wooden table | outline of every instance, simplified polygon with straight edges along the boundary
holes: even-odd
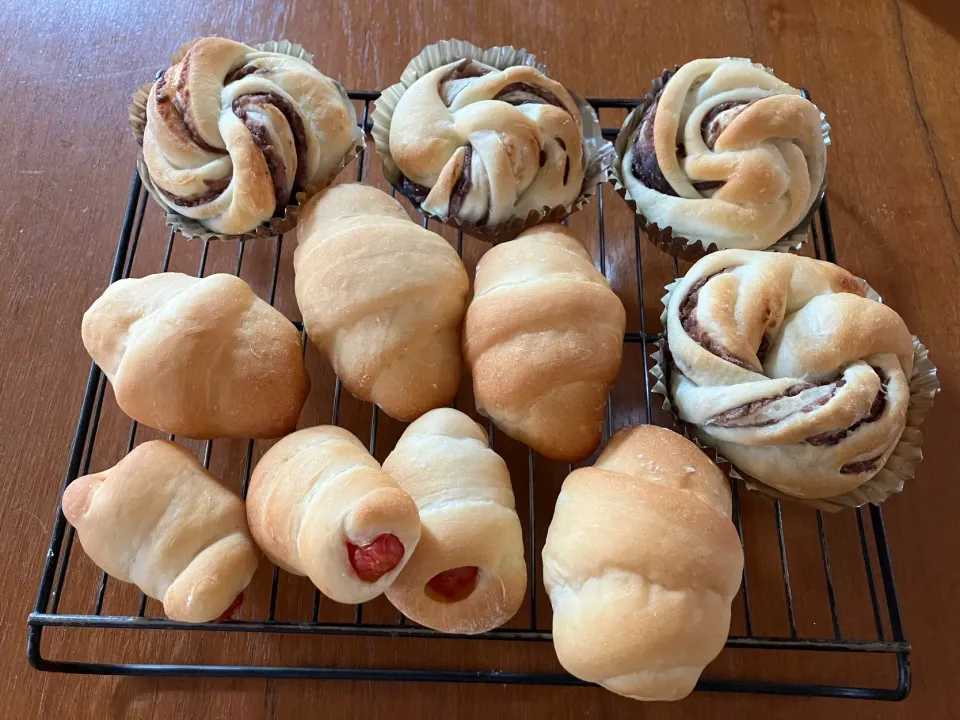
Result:
[[[2,8],[5,118],[10,134],[2,149],[0,274],[5,289],[0,317],[0,413],[4,480],[0,503],[0,598],[0,693],[6,718],[175,718],[416,717],[700,717],[865,718],[955,716],[960,658],[956,604],[960,582],[953,565],[960,552],[954,509],[960,506],[953,413],[959,411],[960,329],[956,297],[960,267],[960,136],[954,128],[960,81],[960,18],[947,1],[925,0],[838,3],[828,0],[745,2],[535,2],[437,3],[299,3],[293,2],[147,3],[38,0],[29,6],[9,2]],[[466,37],[481,45],[510,43],[537,51],[556,78],[587,95],[614,97],[641,95],[660,68],[698,56],[743,55],[774,67],[783,79],[806,86],[834,125],[829,167],[831,209],[841,262],[871,282],[929,347],[940,371],[944,389],[926,425],[925,459],[914,483],[884,506],[907,633],[913,644],[914,694],[903,704],[698,693],[678,705],[641,706],[598,689],[275,680],[147,679],[40,674],[25,661],[26,617],[32,606],[89,362],[79,340],[80,316],[105,285],[136,149],[125,124],[129,93],[161,67],[181,41],[209,33],[254,41],[286,37],[314,50],[319,67],[349,88],[380,88],[395,82],[405,62],[424,45],[445,37]],[[271,641],[252,635],[225,647],[179,635],[167,644],[190,662],[229,662],[231,653],[253,645],[267,663],[280,655],[308,662],[311,655],[300,638]],[[65,645],[61,650],[98,656],[138,649],[150,655],[150,641],[108,632],[84,647]],[[448,661],[523,665],[527,650],[478,650],[456,645]],[[342,662],[389,662],[391,650],[372,640],[334,648]],[[140,254],[155,260],[162,251],[163,230],[155,213]],[[761,661],[772,674],[790,675],[795,661],[767,653]],[[117,460],[122,449],[110,445],[94,461],[96,470]],[[614,279],[634,271],[615,265],[607,273]],[[644,256],[664,265],[664,258],[646,246]],[[104,420],[115,431],[123,425],[120,417]],[[156,271],[138,262],[134,275]],[[347,422],[362,412],[345,409]]]

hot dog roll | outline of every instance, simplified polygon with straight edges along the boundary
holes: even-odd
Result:
[[[622,429],[610,441],[593,466],[576,470],[564,480],[543,551],[543,578],[553,609],[553,637],[558,659],[569,672],[624,696],[648,700],[677,700],[691,693],[704,667],[720,653],[729,632],[731,602],[738,590],[744,559],[736,529],[731,522],[730,488],[718,468],[686,438],[665,429],[647,425]]]
[[[306,575],[327,596],[341,603],[361,603],[380,595],[395,578],[410,558],[420,538],[420,522],[416,504],[380,466],[356,437],[340,427],[324,426],[300,430],[277,443],[264,455],[252,473],[247,498],[247,513],[254,539],[271,561],[294,575]]]
[[[473,634],[484,632],[505,623],[517,612],[525,593],[526,575],[521,526],[517,515],[509,473],[505,462],[488,446],[486,432],[462,412],[447,408],[430,411],[408,427],[383,467],[414,499],[419,507],[423,531],[416,553],[385,594],[394,606],[415,622],[443,632]]]
[[[119,580],[136,584],[146,595],[162,601],[165,613],[173,620],[195,623],[212,621],[236,607],[238,597],[251,580],[259,562],[259,553],[250,535],[241,498],[221,485],[184,447],[168,441],[152,441],[140,445],[112,468],[77,479],[66,488],[62,500],[63,515],[76,529],[82,547],[97,566]]]

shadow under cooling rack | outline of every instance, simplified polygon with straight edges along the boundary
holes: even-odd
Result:
[[[189,625],[150,615],[147,598],[139,593],[136,613],[120,614],[109,608],[111,590],[129,592],[74,551],[75,535],[58,509],[34,610],[29,617],[28,658],[36,669],[72,673],[132,675],[321,678],[567,685],[584,684],[560,669],[552,655],[548,602],[539,579],[539,554],[558,484],[570,466],[558,467],[498,433],[489,425],[491,443],[511,451],[511,470],[524,529],[528,572],[527,598],[518,616],[506,626],[478,636],[444,635],[414,624],[384,605],[337,606],[303,583],[291,589],[284,586],[297,580],[275,569],[263,571],[262,596],[235,621]],[[697,687],[702,690],[899,700],[906,696],[910,686],[909,644],[905,641],[881,508],[873,506],[833,516],[759,499],[733,482],[734,518],[747,555],[741,590],[734,602],[732,633],[721,656],[722,677],[713,677],[712,665]],[[644,243],[632,214],[609,189],[575,217],[577,223],[591,222],[598,267],[605,275],[618,263],[617,293],[634,295],[633,324],[626,333],[624,363],[632,362],[637,387],[622,400],[618,385],[609,401],[604,440],[619,423],[666,421],[654,406],[648,370],[652,345],[660,336],[660,327],[648,329],[651,295],[666,278],[655,278],[654,265],[675,277],[681,269]],[[117,414],[105,375],[93,364],[87,382],[63,487],[90,471],[100,430],[106,413]],[[147,194],[135,172],[109,281],[131,276],[147,212]],[[337,658],[273,662],[244,642],[230,644],[233,637],[301,636],[303,645],[336,643]],[[256,454],[254,441],[216,441],[217,455],[238,479],[241,495],[245,493]],[[285,238],[257,241],[259,255],[267,254],[262,295],[273,305],[277,300]],[[823,202],[807,246],[819,258],[837,262],[827,201]],[[592,99],[609,136],[637,100]],[[383,456],[385,424],[376,408],[364,407],[370,453]],[[341,423],[343,403],[359,406],[330,375],[330,415],[316,421]],[[477,659],[479,667],[437,666],[449,653],[432,651],[440,645]],[[364,637],[392,644],[383,652],[397,667],[376,667]],[[127,452],[152,431],[126,419],[128,429],[120,431]],[[195,274],[204,276],[213,244],[218,252],[233,245],[200,242]],[[366,130],[376,92],[352,92]],[[144,273],[169,270],[178,238],[169,231],[159,265]],[[185,637],[191,649],[187,661],[173,662],[178,645],[156,641],[158,637]],[[356,162],[355,180],[372,181],[371,153],[364,151]],[[74,635],[52,638],[58,659],[43,656],[42,641],[46,630]],[[250,245],[236,242],[232,271],[239,276]],[[106,662],[107,648],[143,655],[134,661]],[[194,447],[209,468],[216,443],[209,441]],[[764,669],[778,663],[787,669],[787,678],[770,678]],[[446,229],[449,239],[464,256],[464,235]],[[67,612],[62,602],[76,584],[78,588]],[[888,681],[879,688],[868,682],[879,677]],[[461,392],[462,410],[473,399]],[[635,255],[623,273],[623,256]],[[118,631],[140,631],[135,638]],[[403,657],[403,644],[413,649]]]

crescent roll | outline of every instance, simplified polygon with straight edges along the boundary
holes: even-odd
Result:
[[[625,696],[648,700],[677,700],[691,693],[704,667],[720,653],[729,633],[731,602],[739,588],[743,564],[742,548],[731,518],[730,489],[721,472],[693,443],[666,429],[647,425],[625,428],[614,435],[593,466],[575,470],[564,480],[543,551],[543,578],[553,609],[553,639],[559,661],[571,674]]]
[[[474,297],[466,314],[463,343],[465,357],[472,373],[477,409],[510,436],[525,443],[548,458],[570,462],[586,459],[600,443],[606,398],[620,367],[626,312],[602,274],[598,272],[578,236],[561,225],[551,224],[534,227],[510,242],[491,248],[477,265]]]
[[[137,279],[126,279],[113,283],[83,316],[82,341],[93,360],[100,366],[112,384],[118,405],[127,415],[144,424],[177,435],[201,439],[220,437],[273,438],[294,430],[311,384],[303,362],[300,335],[291,322],[257,295],[243,280],[231,275],[217,274],[202,279],[178,273],[161,273]]]
[[[468,278],[457,252],[444,239],[413,222],[398,202],[375,188],[357,184],[337,185],[314,197],[303,210],[298,230],[298,245],[294,258],[296,296],[310,340],[325,354],[346,388],[357,398],[378,405],[391,417],[409,422],[432,408],[448,405],[455,396],[461,376],[460,331],[468,288]]]
[[[63,515],[76,529],[82,548],[98,567],[119,580],[136,584],[146,595],[162,601],[165,613],[173,620],[195,623],[213,621],[230,610],[251,580],[259,562],[259,553],[248,530],[242,498],[222,486],[197,460],[193,454],[178,444],[160,440],[142,443],[111,469],[79,478],[66,487],[62,500]]]

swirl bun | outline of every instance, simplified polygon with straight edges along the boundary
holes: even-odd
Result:
[[[764,249],[776,243],[805,219],[819,197],[825,174],[826,152],[820,111],[800,91],[779,80],[770,72],[742,58],[700,59],[685,64],[669,77],[636,127],[621,160],[621,175],[628,194],[648,221],[662,228],[671,227],[674,235],[723,248]]]
[[[715,447],[740,469],[781,492],[802,498],[825,498],[845,493],[865,483],[884,465],[905,428],[914,358],[912,335],[894,310],[868,297],[867,284],[831,263],[791,255],[730,250],[708,255],[695,264],[671,292],[666,312],[667,339],[674,367],[670,374],[671,393],[680,419],[693,425],[700,440]]]
[[[260,51],[241,43],[221,38],[203,38],[192,45],[180,62],[166,70],[149,92],[143,143],[144,159],[152,181],[168,206],[178,213],[197,220],[214,232],[243,234],[281,213],[296,192],[328,179],[354,146],[355,112],[338,84],[323,75],[308,62],[280,53]]]
[[[546,208],[572,204],[579,196],[584,177],[585,155],[581,119],[575,102],[565,88],[530,66],[515,66],[500,70],[474,60],[466,59],[446,64],[420,77],[400,98],[394,112],[389,133],[389,152],[402,175],[401,190],[428,212],[447,220],[452,218],[492,227]]]

